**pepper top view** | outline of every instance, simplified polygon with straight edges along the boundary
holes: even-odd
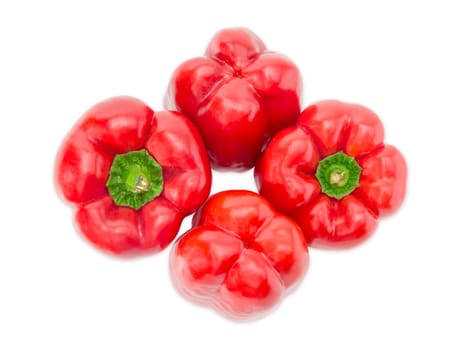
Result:
[[[204,145],[196,128],[185,116],[177,112],[155,112],[142,102],[130,97],[117,97],[102,102],[89,109],[65,139],[57,157],[56,180],[61,195],[76,207],[76,223],[79,230],[85,237],[101,249],[117,254],[144,251],[160,251],[170,244],[178,232],[182,219],[197,209],[206,199],[210,191],[211,173]]]
[[[260,193],[270,201],[276,209],[294,218],[304,231],[308,244],[314,247],[344,248],[356,245],[368,238],[375,229],[378,217],[390,214],[399,208],[405,196],[407,169],[405,161],[401,153],[395,147],[383,144],[384,134],[383,125],[377,115],[363,106],[335,101],[323,101],[306,107],[295,125],[281,131],[271,141],[255,169],[255,177]]]

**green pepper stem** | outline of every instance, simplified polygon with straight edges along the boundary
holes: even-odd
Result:
[[[135,182],[134,189],[136,193],[142,193],[148,191],[149,187],[149,183],[145,176],[141,174],[141,175],[138,176]]]
[[[130,207],[137,210],[147,203],[155,198],[162,192],[163,186],[163,181],[162,168],[150,154],[144,149],[139,151],[133,151],[123,154],[116,155],[113,161],[110,171],[109,178],[106,184],[110,195],[114,201],[116,205]]]
[[[342,152],[338,152],[325,158],[320,161],[316,172],[316,176],[321,186],[321,191],[332,198],[340,199],[346,196],[355,190],[359,185],[359,179],[362,170],[354,158]]]

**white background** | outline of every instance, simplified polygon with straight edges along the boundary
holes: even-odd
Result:
[[[0,6],[0,349],[166,349],[171,348],[240,349],[247,348],[342,349],[473,349],[473,204],[472,128],[473,110],[473,12],[468,1],[274,1],[269,2],[245,1],[161,1],[5,1]],[[323,251],[311,249],[311,266],[303,284],[266,318],[252,323],[235,323],[224,319],[214,312],[188,303],[173,290],[167,268],[169,249],[159,254],[136,259],[115,259],[94,249],[74,231],[71,207],[58,198],[53,182],[54,155],[66,133],[87,108],[108,97],[125,94],[137,97],[159,110],[168,80],[175,67],[184,60],[201,54],[215,31],[230,26],[246,26],[256,32],[271,49],[288,55],[300,66],[305,82],[304,105],[321,99],[332,98],[364,104],[378,113],[384,122],[387,143],[395,144],[405,155],[409,166],[408,197],[399,213],[381,221],[376,234],[364,245],[348,251]],[[213,192],[231,188],[255,189],[251,171],[243,174],[214,173]],[[187,219],[180,232],[190,228]]]

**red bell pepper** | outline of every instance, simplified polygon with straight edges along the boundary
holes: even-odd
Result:
[[[251,318],[262,315],[277,304],[288,289],[292,289],[302,278],[308,266],[309,257],[305,240],[302,231],[290,218],[276,212],[264,198],[253,192],[241,190],[233,190],[219,193],[213,196],[198,210],[193,219],[193,228],[177,240],[170,254],[170,267],[172,279],[176,287],[184,296],[197,303],[212,306],[218,311],[231,318]]]
[[[384,129],[376,114],[363,106],[333,101],[323,101],[306,108],[299,117],[296,125],[283,130],[274,137],[263,154],[255,170],[255,177],[260,193],[270,201],[276,209],[291,216],[301,226],[310,245],[316,247],[344,247],[354,245],[366,239],[375,229],[378,217],[392,213],[399,208],[405,195],[406,183],[406,163],[400,152],[395,147],[383,144]]]
[[[217,168],[226,168],[236,170],[244,170],[253,167],[255,162],[269,138],[279,130],[294,123],[300,112],[300,99],[302,80],[298,69],[287,57],[268,51],[261,39],[249,30],[242,28],[220,30],[213,38],[206,49],[205,56],[192,59],[180,65],[175,71],[170,82],[166,100],[166,108],[179,110],[191,118],[200,130],[205,140],[212,165]]]
[[[155,113],[141,101],[128,97],[117,97],[99,103],[86,112],[64,141],[57,158],[56,179],[59,190],[65,199],[77,206],[76,217],[77,227],[84,236],[100,248],[116,253],[151,249],[160,250],[166,247],[176,235],[183,218],[197,209],[209,195],[211,178],[210,167],[203,142],[195,126],[180,113],[167,111]]]

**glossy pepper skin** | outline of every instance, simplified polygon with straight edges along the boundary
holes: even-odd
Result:
[[[193,219],[193,228],[178,239],[173,247],[170,256],[170,268],[172,279],[177,289],[187,298],[197,303],[211,306],[224,315],[232,319],[247,319],[261,316],[278,304],[288,289],[292,289],[302,278],[308,266],[309,259],[307,247],[302,231],[291,219],[275,211],[264,198],[253,192],[241,190],[230,190],[213,195],[195,215]]]
[[[281,129],[294,123],[300,112],[300,100],[302,81],[298,68],[287,57],[267,50],[260,38],[246,28],[232,28],[219,31],[210,42],[203,57],[194,58],[183,63],[175,71],[170,81],[165,102],[166,108],[179,110],[190,117],[200,130],[206,143],[212,167],[233,170],[245,170],[253,167],[263,147],[271,136]]]
[[[300,226],[304,232],[308,244],[314,247],[324,247],[341,248],[355,245],[363,241],[375,230],[378,217],[392,213],[399,208],[405,196],[407,167],[402,154],[394,147],[383,143],[384,129],[377,115],[363,106],[335,101],[322,101],[306,108],[299,117],[296,125],[283,130],[274,137],[263,154],[255,170],[255,176],[258,189],[274,206],[278,210],[291,216]],[[361,169],[358,186],[350,193],[338,199],[331,197],[322,192],[320,182],[315,174],[322,160],[341,151],[353,158]]]
[[[177,233],[183,218],[197,209],[207,198],[210,190],[211,176],[210,167],[203,142],[195,126],[184,116],[177,112],[155,112],[142,102],[130,97],[117,97],[103,101],[87,111],[64,140],[57,157],[55,177],[58,189],[63,198],[72,203],[76,209],[76,224],[79,231],[90,241],[101,249],[115,253],[137,252],[147,250],[162,250],[173,240]],[[108,182],[112,165],[116,156],[139,150],[144,150],[161,165],[163,181],[161,193],[138,209],[116,204],[109,192]]]

